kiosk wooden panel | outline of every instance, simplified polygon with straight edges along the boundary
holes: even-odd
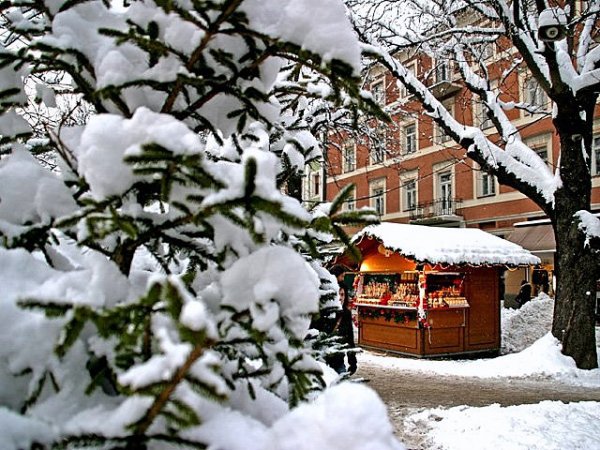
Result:
[[[479,352],[497,352],[500,346],[499,307],[498,286],[500,273],[498,268],[449,267],[442,269],[436,266],[423,265],[422,274],[426,277],[444,278],[448,280],[463,280],[465,304],[460,306],[440,306],[426,305],[420,312],[426,317],[419,317],[419,307],[398,307],[384,304],[394,300],[383,300],[371,298],[373,291],[369,291],[370,295],[363,294],[366,290],[364,284],[356,302],[359,324],[359,345],[363,346],[422,357]],[[402,276],[406,273],[412,274],[416,273],[417,262],[398,256],[392,261],[399,262],[399,258],[405,259],[398,265],[389,265],[385,272],[376,272],[364,271],[359,273],[359,278],[363,283],[367,280],[381,290],[395,277],[400,280],[395,287],[397,292],[402,284]],[[368,254],[364,256],[365,263],[362,267],[382,269],[380,264],[372,264]],[[444,297],[446,301],[451,301],[452,297]],[[382,258],[376,257],[376,262],[380,262]]]

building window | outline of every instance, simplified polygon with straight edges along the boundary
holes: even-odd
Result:
[[[438,182],[438,188],[437,190],[438,198],[436,202],[436,211],[438,215],[446,215],[453,214],[452,182],[452,175],[451,171],[446,171],[438,174],[437,180]]]
[[[315,172],[311,174],[311,195],[316,197],[320,195],[321,191],[321,180],[319,172]]]
[[[402,186],[402,191],[403,195],[402,200],[405,211],[411,211],[416,209],[417,203],[417,185],[416,180],[411,180],[406,182]]]
[[[354,171],[356,167],[356,147],[353,140],[346,144],[343,150],[343,172],[346,173]]]
[[[438,61],[435,67],[435,83],[439,83],[450,80],[450,67],[448,62],[444,61]]]
[[[370,157],[370,164],[379,164],[383,162],[385,158],[386,148],[386,132],[385,127],[381,126],[374,130],[374,135],[371,140]]]
[[[344,202],[343,206],[343,210],[348,211],[352,211],[356,209],[356,198],[355,189],[352,189],[351,193],[349,194],[348,199]]]
[[[405,126],[402,130],[403,136],[403,153],[408,154],[415,153],[417,149],[417,132],[415,124]]]
[[[376,146],[370,149],[370,160],[371,164],[379,164],[383,162],[384,161],[385,151],[380,145],[376,145]]]
[[[539,136],[531,137],[524,140],[524,143],[530,148],[548,165],[552,163],[549,151],[549,143],[551,139],[550,135],[545,134]]]
[[[530,76],[524,80],[524,93],[523,100],[530,108],[534,108],[538,111],[547,111],[549,102],[547,97],[545,93],[541,87],[538,82],[534,77]]]
[[[478,174],[479,174],[478,179],[479,177],[478,188],[478,194],[480,197],[489,196],[495,195],[496,191],[496,185],[494,176],[488,173],[483,171],[479,171]]]
[[[594,176],[600,176],[600,136],[595,136],[593,139],[592,150],[591,173]]]
[[[490,128],[493,124],[486,112],[485,106],[481,102],[477,102],[474,106],[475,120],[475,126],[476,126],[483,130]]]
[[[417,63],[418,62],[414,61],[410,63],[406,63],[405,67],[407,71],[411,74],[416,77],[417,75]],[[405,98],[409,97],[411,95],[404,85],[402,85],[401,90],[401,95],[404,99]]]
[[[385,184],[383,180],[379,180],[374,182],[370,184],[370,205],[376,212],[380,216],[385,215]]]
[[[385,91],[383,78],[371,84],[371,92],[373,99],[377,104],[381,106],[385,105]]]
[[[546,164],[548,164],[548,151],[547,146],[543,146],[531,148]]]
[[[434,143],[437,144],[444,144],[450,141],[451,140],[450,136],[446,133],[444,129],[436,123],[434,125]]]
[[[436,123],[434,121],[434,126],[433,130],[434,136],[434,144],[444,144],[450,141],[451,139],[444,129]],[[442,103],[444,107],[450,115],[454,117],[454,101],[447,101]]]
[[[495,44],[490,42],[487,42],[476,45],[475,49],[474,56],[477,61],[486,61],[494,56]]]
[[[350,211],[354,211],[356,208],[356,201],[354,196],[350,197],[349,197],[347,201],[345,203],[345,210]]]
[[[384,200],[384,192],[383,188],[376,188],[374,192],[373,205],[374,208],[377,214],[381,216],[385,213]]]

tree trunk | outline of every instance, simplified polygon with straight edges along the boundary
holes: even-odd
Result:
[[[581,232],[577,231],[577,224],[573,222],[573,218],[562,211],[555,227],[556,247],[555,273],[557,277],[557,289],[555,299],[555,307],[552,330],[553,335],[563,343],[562,353],[573,358],[579,368],[590,369],[598,367],[596,348],[594,311],[596,280],[598,276],[598,257],[592,253],[589,248],[584,247],[584,240]]]
[[[591,176],[582,151],[582,137],[587,138],[591,133],[591,128],[582,120],[577,120],[579,112],[567,107],[555,117],[554,122],[560,137],[561,147],[560,175],[563,185],[555,192],[555,201],[552,219],[556,243],[555,271],[557,278],[557,286],[552,334],[563,343],[562,353],[573,358],[579,368],[590,369],[598,367],[595,337],[595,323],[594,310],[596,281],[600,274],[600,258],[585,243],[585,237],[578,227],[574,214],[581,210],[590,210],[591,192]]]

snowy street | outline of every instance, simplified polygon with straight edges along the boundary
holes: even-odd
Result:
[[[366,352],[359,356],[359,369],[354,378],[369,380],[365,383],[375,390],[386,404],[397,436],[409,449],[426,449],[431,447],[425,443],[426,436],[425,429],[419,427],[426,426],[422,418],[418,425],[413,419],[407,424],[403,423],[407,417],[431,408],[450,408],[463,405],[474,407],[482,407],[493,405],[508,406],[526,404],[535,404],[547,400],[567,402],[593,401],[600,402],[600,388],[593,388],[565,383],[558,383],[550,377],[534,376],[523,378],[504,378],[496,379],[468,377],[455,377],[435,374],[428,374],[415,370],[402,369],[397,371],[383,360],[396,357],[390,356],[386,357],[378,353]],[[595,407],[600,410],[598,402]],[[596,448],[600,448],[599,440]],[[500,448],[515,448],[513,447],[496,447]]]
[[[378,393],[386,405],[398,439],[409,449],[419,450],[432,449],[449,450],[472,449],[475,440],[479,449],[509,450],[528,449],[600,449],[600,369],[585,371],[577,370],[572,361],[561,355],[551,336],[543,334],[548,326],[552,308],[552,299],[535,299],[520,310],[503,310],[503,347],[507,354],[496,358],[464,360],[423,360],[386,355],[380,352],[365,351],[358,355],[358,371],[353,378],[364,382]],[[534,339],[534,344],[518,351]]]

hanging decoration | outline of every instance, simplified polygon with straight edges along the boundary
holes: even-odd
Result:
[[[378,252],[386,257],[390,257],[392,255],[393,251],[389,249],[386,248],[383,244],[379,244],[377,248]]]
[[[418,304],[417,311],[419,322],[423,328],[429,328],[429,324],[427,321],[427,314],[426,310],[427,306],[427,302],[426,291],[427,291],[426,276],[424,270],[420,270],[418,278],[419,294],[419,299]]]

